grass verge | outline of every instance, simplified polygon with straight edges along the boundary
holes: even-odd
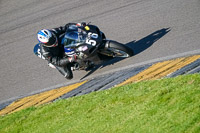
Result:
[[[33,107],[11,114],[4,116],[0,116],[0,133],[15,133],[19,132],[36,133],[68,133],[76,133],[83,132],[88,133],[109,132],[113,133],[146,132],[154,133],[159,132],[181,132],[179,133],[188,132],[200,132],[200,74],[194,74],[192,75],[187,75],[164,79],[151,81],[145,81],[131,84],[103,91],[91,93],[87,95],[75,97],[63,100],[59,100],[53,103],[47,104],[37,107]]]

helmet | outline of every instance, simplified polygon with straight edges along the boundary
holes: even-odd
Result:
[[[37,35],[38,39],[38,41],[42,44],[47,47],[54,47],[58,45],[58,43],[57,38],[55,34],[49,30],[45,29],[41,30],[40,30]]]

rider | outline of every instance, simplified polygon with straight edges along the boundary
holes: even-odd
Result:
[[[50,29],[52,30],[44,29],[40,30],[37,34],[38,40],[40,44],[40,51],[43,57],[47,60],[49,64],[53,64],[56,68],[64,77],[68,79],[72,79],[73,78],[73,74],[71,69],[71,65],[70,64],[75,61],[76,61],[76,56],[68,57],[64,56],[64,48],[62,44],[61,46],[61,40],[69,26],[73,25],[80,26],[85,26],[85,23],[69,23],[64,26],[63,26],[56,28]]]

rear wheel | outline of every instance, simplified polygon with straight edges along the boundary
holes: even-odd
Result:
[[[115,41],[109,41],[108,46],[107,45],[108,50],[112,52],[114,57],[129,57],[133,56],[134,53],[132,49],[127,46],[124,45]]]

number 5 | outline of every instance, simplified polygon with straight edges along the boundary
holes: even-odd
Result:
[[[86,43],[92,45],[92,46],[96,46],[96,41],[94,40],[86,39]]]

